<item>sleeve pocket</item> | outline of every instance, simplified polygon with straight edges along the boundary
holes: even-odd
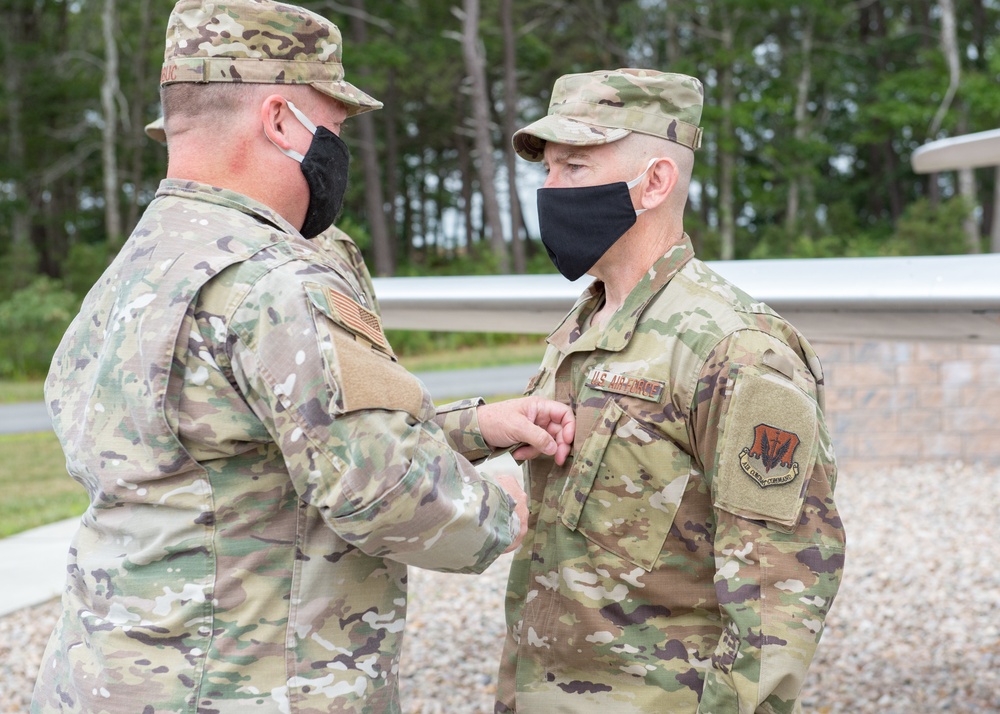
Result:
[[[716,507],[742,517],[766,521],[775,529],[790,532],[797,525],[818,447],[818,420],[816,402],[790,380],[746,368],[737,375],[730,409],[725,419],[723,433],[725,441],[713,487]]]
[[[560,520],[564,526],[579,533],[595,544],[648,571],[656,564],[684,493],[691,471],[691,458],[662,435],[652,432],[623,412],[615,400],[610,399],[601,410],[594,428],[577,455],[560,499]]]
[[[314,318],[322,352],[331,376],[340,389],[338,406],[347,412],[370,409],[401,410],[421,421],[427,421],[435,415],[433,402],[420,381],[397,363],[377,321],[368,317],[375,315],[352,302],[354,308],[344,302],[348,298],[329,288],[313,284],[306,284],[306,290],[314,310]],[[355,307],[362,311],[352,317]]]

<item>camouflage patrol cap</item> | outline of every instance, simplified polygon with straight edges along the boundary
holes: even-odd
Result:
[[[145,134],[150,138],[162,144],[166,144],[166,137],[164,127],[164,121],[162,117],[160,117],[145,125],[144,130]]]
[[[319,91],[344,103],[350,116],[382,107],[382,103],[345,81],[342,60],[342,37],[338,27],[320,15],[294,5],[262,0],[180,0],[175,6],[168,21],[161,86],[182,82],[236,82],[278,84],[307,84]]]
[[[546,141],[572,145],[599,145],[617,141],[634,132],[658,136],[694,149],[700,148],[702,131],[699,126],[703,103],[703,88],[700,80],[687,75],[640,69],[625,68],[561,76],[554,84],[547,116],[516,132],[512,138],[513,146],[518,155],[529,161],[541,161]]]

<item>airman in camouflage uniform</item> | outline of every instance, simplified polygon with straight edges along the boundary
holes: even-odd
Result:
[[[92,501],[71,544],[63,611],[41,663],[31,711],[126,714],[166,712],[399,712],[397,673],[405,618],[408,565],[458,572],[480,572],[520,538],[518,493],[481,476],[468,461],[523,440],[530,451],[561,449],[565,457],[569,409],[540,399],[483,406],[473,399],[436,410],[424,386],[398,364],[382,330],[367,272],[353,243],[333,229],[318,235],[319,247],[299,230],[313,196],[298,167],[272,147],[305,149],[310,138],[286,107],[287,95],[333,122],[380,104],[343,80],[339,30],[325,19],[293,6],[247,0],[213,3],[182,0],[171,15],[163,81],[271,84],[262,105],[252,100],[217,125],[175,136],[165,92],[166,133],[171,136],[169,174],[124,248],[90,293],[57,350],[46,385],[46,400],[72,476],[86,487]],[[260,198],[184,175],[223,164],[213,177],[247,188]],[[215,142],[216,150],[205,155],[198,142]]]
[[[578,421],[572,459],[561,466],[544,457],[528,464],[529,531],[512,567],[507,596],[507,632],[496,712],[600,714],[793,712],[842,575],[845,536],[833,497],[836,475],[835,457],[823,414],[823,373],[815,352],[802,335],[767,306],[733,286],[697,259],[681,224],[694,150],[700,143],[701,85],[694,77],[625,68],[557,79],[547,116],[515,134],[512,144],[523,159],[545,162],[550,175],[538,196],[543,239],[562,271],[559,235],[546,236],[543,191],[576,199],[582,227],[564,237],[585,253],[601,211],[612,212],[616,190],[630,225],[586,271],[597,278],[549,338],[547,354],[527,393],[552,397],[573,407]],[[608,191],[604,205],[586,190]]]

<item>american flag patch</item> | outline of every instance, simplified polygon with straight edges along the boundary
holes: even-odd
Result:
[[[384,336],[379,316],[363,307],[347,296],[328,287],[326,291],[329,305],[341,319],[345,326],[383,350],[388,351],[388,344]]]

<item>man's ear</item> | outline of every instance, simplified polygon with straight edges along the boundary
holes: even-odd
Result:
[[[285,98],[277,94],[271,94],[263,100],[260,107],[260,114],[264,132],[268,139],[280,148],[287,150],[292,149],[288,131],[290,127],[289,121],[294,119],[288,107]]]
[[[679,170],[675,161],[668,157],[657,158],[647,172],[640,200],[640,208],[649,209],[655,208],[664,202],[677,185],[679,177]]]

